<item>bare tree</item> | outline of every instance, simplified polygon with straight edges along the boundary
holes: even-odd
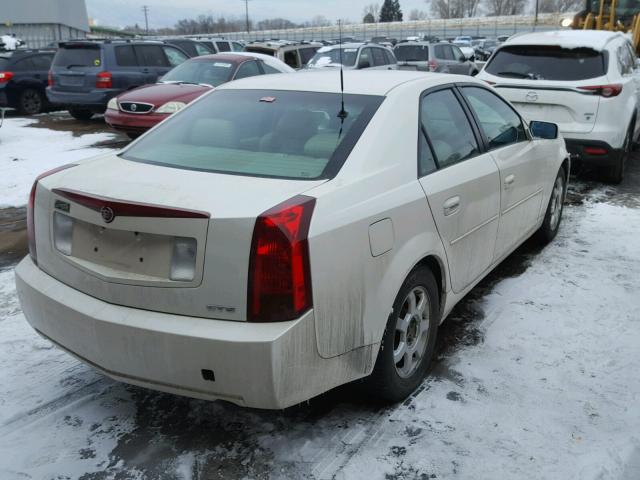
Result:
[[[409,15],[409,20],[414,21],[427,19],[428,17],[427,13],[421,10],[417,9],[412,9]]]
[[[581,0],[539,0],[539,12],[544,13],[561,13],[580,10],[583,3]]]
[[[472,17],[476,16],[480,0],[425,0],[430,4],[430,8],[433,15],[440,18],[453,18]],[[527,0],[488,0],[489,2],[494,1],[521,1],[525,2]]]
[[[380,9],[380,5],[377,3],[372,3],[365,6],[363,13],[363,17],[365,17],[369,14],[371,14],[377,23],[379,19]]]
[[[527,0],[487,0],[485,5],[489,16],[516,15],[523,14],[527,5]]]

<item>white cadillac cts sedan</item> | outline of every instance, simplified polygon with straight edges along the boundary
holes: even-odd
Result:
[[[422,380],[433,354],[438,326],[454,306],[481,278],[533,233],[549,242],[558,231],[569,168],[568,154],[554,124],[533,122],[529,126],[490,86],[468,77],[410,72],[345,72],[345,94],[341,97],[338,71],[256,77],[225,85],[198,100],[117,154],[109,154],[41,176],[34,184],[29,203],[30,254],[16,269],[16,284],[25,315],[35,330],[83,361],[124,382],[198,398],[223,399],[245,406],[278,409],[295,404],[357,378],[377,397],[392,402],[406,397]]]

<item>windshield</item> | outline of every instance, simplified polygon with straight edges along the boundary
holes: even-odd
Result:
[[[213,92],[175,115],[151,131],[120,155],[125,159],[185,169],[253,176],[298,179],[331,178],[337,173],[382,101],[384,97],[361,95],[344,95],[346,116],[341,115],[341,95],[332,93],[251,90],[213,90]]]
[[[166,74],[161,80],[163,82],[171,82],[201,84],[206,84],[216,87],[231,80],[235,69],[235,65],[229,62],[224,61],[200,60],[190,60],[176,67]]]
[[[97,67],[101,66],[101,51],[99,48],[83,47],[63,47],[58,50],[53,61],[53,66],[72,67]]]
[[[321,48],[307,64],[312,67],[335,66],[339,66],[341,63],[345,66],[354,66],[357,58],[358,48],[336,48],[332,49],[328,48]],[[340,54],[342,50],[342,63],[340,60]]]
[[[421,45],[403,45],[395,48],[394,53],[398,61],[427,61],[429,58],[429,50],[427,46]]]
[[[507,46],[498,51],[484,70],[493,75],[510,78],[519,78],[537,80],[547,80],[570,81],[587,79],[599,77],[606,74],[606,62],[603,54],[589,48],[577,48],[571,49],[552,46]]]

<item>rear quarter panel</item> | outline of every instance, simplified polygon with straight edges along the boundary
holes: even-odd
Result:
[[[325,358],[337,356],[360,347],[379,343],[396,296],[405,278],[420,260],[430,254],[435,255],[442,265],[446,264],[443,247],[435,226],[424,194],[417,179],[418,98],[422,89],[415,86],[386,98],[337,177],[310,192],[317,200],[309,238],[317,341],[319,354]],[[370,225],[389,218],[393,228],[392,244],[390,251],[374,257],[370,243]]]

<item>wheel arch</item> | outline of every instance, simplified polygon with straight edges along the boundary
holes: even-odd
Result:
[[[411,271],[423,266],[429,269],[434,275],[438,289],[440,309],[441,315],[444,310],[444,307],[446,303],[446,271],[447,273],[446,267],[442,259],[435,254],[429,254],[418,261]]]

